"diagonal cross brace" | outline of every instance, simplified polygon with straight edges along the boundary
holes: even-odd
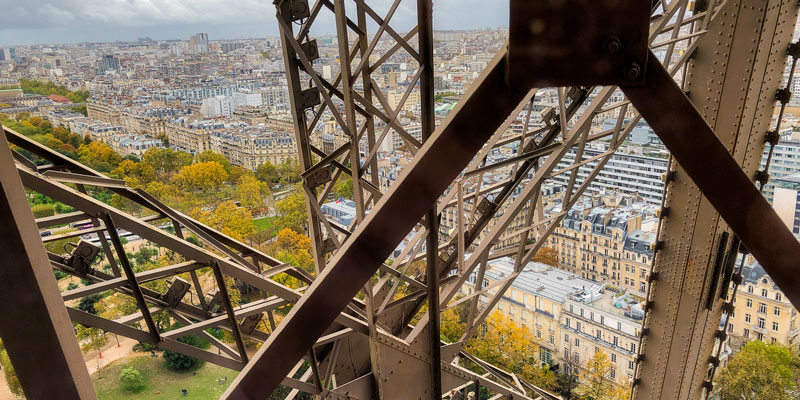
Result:
[[[800,280],[796,278],[800,270],[800,243],[792,234],[756,187],[752,179],[746,175],[691,102],[654,55],[650,52],[648,65],[645,71],[645,85],[635,87],[621,87],[624,93],[653,129],[673,156],[701,191],[789,299],[795,307],[800,307]]]
[[[288,315],[222,397],[230,399],[262,399],[268,397],[295,363],[301,358],[364,285],[400,242],[475,155],[494,132],[525,97],[528,91],[512,88],[506,80],[506,48],[497,54],[465,98],[426,142],[404,174],[381,200],[335,256]]]

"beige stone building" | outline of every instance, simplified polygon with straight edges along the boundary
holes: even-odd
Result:
[[[197,120],[193,121],[188,118],[176,118],[167,122],[166,131],[170,147],[171,147],[194,154],[201,153],[207,150],[211,150],[210,138],[212,132],[224,130],[226,125],[223,122],[211,120]]]
[[[132,111],[126,111],[121,113],[121,123],[129,132],[136,133],[140,133],[154,138],[166,134],[167,119],[163,117],[147,115],[148,114]]]
[[[394,111],[399,105],[405,93],[405,88],[397,88],[399,89],[394,89],[387,92],[387,101]],[[420,98],[418,90],[412,90],[407,99],[403,105],[402,110],[407,112],[412,110],[420,104]]]
[[[560,267],[594,281],[603,281],[612,283],[621,288],[643,295],[646,290],[652,256],[652,247],[655,241],[654,220],[655,207],[636,202],[632,196],[611,197],[600,195],[589,197],[587,202],[577,205],[568,211],[562,223],[548,239],[548,246],[558,251]],[[649,219],[648,224],[643,225],[643,219]]]
[[[250,125],[266,124],[269,114],[265,106],[239,106],[233,113],[233,118],[245,122]]]
[[[253,171],[259,166],[268,162],[275,165],[288,161],[298,163],[298,152],[294,135],[287,132],[276,132],[260,127],[248,127],[248,128],[219,131],[212,132],[210,136],[210,149],[225,156],[232,165],[236,165]]]
[[[13,100],[21,99],[23,96],[23,91],[20,89],[0,89],[0,101]]]
[[[726,329],[729,335],[740,337],[747,341],[761,340],[767,343],[778,343],[788,346],[797,345],[800,328],[797,321],[797,311],[764,270],[751,256],[747,256],[742,273],[743,281],[738,287],[734,305],[734,314],[728,321]]]
[[[599,350],[607,354],[612,364],[611,378],[619,384],[627,384],[633,375],[643,312],[637,299],[624,291],[618,293],[608,289],[606,285],[582,278],[575,274],[545,264],[532,262],[527,265],[495,306],[498,311],[529,331],[539,346],[539,361],[552,366],[557,364],[559,372],[570,372],[574,368],[578,374],[584,369],[588,360]],[[514,261],[508,257],[489,262],[481,288],[491,287],[479,297],[479,307],[487,307],[497,289],[490,286],[495,282],[505,279],[513,273]],[[462,295],[469,295],[476,290],[476,276],[473,272],[462,289]]]
[[[121,124],[121,111],[113,104],[105,101],[92,99],[88,99],[86,103],[87,109],[87,115],[89,119],[91,119],[106,122],[110,124],[119,125]]]
[[[335,120],[328,120],[322,126],[322,132],[314,132],[311,137],[312,144],[326,153],[331,153],[342,146],[350,142],[350,138],[348,136],[341,128]]]

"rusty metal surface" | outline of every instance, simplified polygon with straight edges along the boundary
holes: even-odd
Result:
[[[509,59],[509,79],[516,85],[532,87],[637,84],[643,83],[643,70],[647,60],[649,18],[651,10],[651,2],[638,0],[511,0],[510,5]]]
[[[188,262],[143,274],[110,275],[99,271],[90,277],[98,287],[137,297],[141,311],[113,322],[70,309],[72,319],[188,354],[243,372],[226,393],[227,398],[266,398],[279,383],[292,387],[289,399],[304,391],[324,398],[439,397],[437,385],[456,390],[478,382],[498,395],[525,399],[520,390],[550,396],[511,373],[478,362],[493,377],[476,375],[449,363],[517,275],[513,273],[488,300],[489,308],[477,310],[475,296],[457,301],[471,301],[466,335],[458,342],[439,348],[437,305],[446,308],[465,278],[484,260],[505,252],[523,266],[560,222],[563,212],[546,219],[530,212],[521,227],[513,220],[538,202],[542,182],[558,174],[572,174],[562,202],[568,210],[639,120],[639,115],[607,132],[589,133],[597,115],[618,109],[625,115],[628,103],[609,104],[614,88],[559,88],[557,106],[544,128],[539,128],[511,137],[501,136],[525,105],[534,103],[531,85],[625,84],[630,97],[660,134],[670,135],[679,163],[711,193],[708,198],[741,229],[751,230],[753,217],[741,211],[766,212],[750,192],[743,208],[713,194],[724,186],[713,172],[700,171],[688,140],[677,140],[703,122],[669,77],[686,65],[712,13],[698,12],[686,23],[688,1],[681,0],[662,5],[664,14],[648,20],[650,1],[578,0],[511,1],[511,49],[503,49],[438,131],[428,138],[435,122],[431,113],[433,89],[430,0],[418,0],[418,25],[401,37],[389,24],[401,1],[395,0],[383,17],[362,0],[351,9],[344,0],[320,0],[299,15],[294,6],[307,6],[303,0],[277,1],[278,16],[301,157],[317,280],[166,207],[155,199],[15,134],[8,138],[52,163],[42,169],[17,156],[18,168],[27,186],[80,209],[79,214],[37,221],[41,225],[113,214],[113,223],[183,254]],[[719,300],[704,309],[714,282],[709,261],[714,253],[700,242],[713,243],[725,224],[684,175],[678,177],[681,194],[696,221],[684,220],[686,240],[667,237],[666,251],[690,258],[683,271],[661,276],[673,281],[702,281],[703,285],[675,286],[680,298],[662,302],[665,291],[657,291],[652,326],[674,325],[650,336],[667,345],[656,369],[639,369],[660,387],[647,393],[664,399],[694,397],[715,319],[719,314]],[[212,263],[218,283],[230,275],[275,296],[234,310],[224,293],[225,312],[211,313],[201,297],[201,307],[183,303],[171,308],[157,293],[137,285],[189,269],[197,295],[203,295],[193,269]],[[310,27],[323,8],[334,14],[343,74],[328,82],[314,71]],[[400,48],[421,64],[397,108],[392,109],[370,74]],[[85,196],[82,185],[104,186],[174,222],[176,238]],[[398,182],[384,194],[377,177],[377,150],[391,128],[397,131],[415,157]],[[353,178],[357,216],[351,227],[332,225],[319,208],[343,173]],[[759,151],[735,151],[732,159],[707,125],[700,136],[694,131],[691,140],[718,159],[739,188],[744,188],[742,165],[752,164]],[[224,356],[184,347],[174,338],[215,326],[233,331],[239,352],[220,343]],[[760,127],[769,107],[764,99],[745,102],[753,110],[743,113],[740,125],[752,127],[748,134],[734,135],[739,147],[752,150],[760,146]],[[351,142],[337,148],[316,148],[309,140],[323,113],[329,112]],[[424,144],[420,144],[397,122],[398,114],[419,82]],[[165,309],[186,326],[159,336],[126,325]],[[553,169],[567,151],[610,137],[610,149],[597,158]],[[646,47],[664,32],[673,36],[661,44],[671,56],[677,41],[689,40],[690,48],[664,71]],[[438,244],[437,229],[426,229],[447,206],[458,208],[458,230]],[[264,312],[274,332],[270,335],[260,330],[239,332],[238,319]],[[518,140],[520,149],[513,159],[486,165],[488,151]],[[293,291],[268,279],[283,271],[312,286]],[[418,231],[394,265],[383,264],[387,256],[412,228]],[[226,259],[184,242],[182,228],[195,233],[206,245],[225,253]],[[244,357],[242,336],[266,342],[251,363]],[[507,180],[483,187],[484,174],[507,166],[513,171]],[[505,234],[522,236],[521,245],[494,253],[493,247]],[[277,329],[271,313],[274,308],[298,302]],[[427,259],[427,280],[407,272],[412,261]],[[413,329],[407,323],[427,300],[435,305]],[[383,33],[398,43],[379,57],[374,52]],[[781,69],[762,58],[744,75]],[[748,96],[772,85],[769,73],[761,80],[754,78]],[[313,363],[299,379],[292,378],[304,359]],[[65,292],[65,298],[75,299],[95,290]],[[574,181],[578,171],[591,171],[583,185]],[[51,254],[53,267],[74,272]],[[732,39],[714,36],[717,46],[731,45]],[[368,19],[378,27],[374,36],[367,35]],[[364,290],[366,301],[352,299],[359,290]],[[778,6],[762,12],[772,20]],[[646,83],[656,87],[633,88],[655,73]],[[410,249],[427,241],[427,252]],[[404,294],[396,291],[401,281],[409,285]],[[317,98],[316,105],[303,99],[310,93]],[[62,184],[77,183],[81,194]],[[538,242],[524,244],[534,231]],[[480,196],[499,190],[491,201]],[[419,50],[409,43],[418,34]],[[358,152],[366,144],[366,162]],[[743,1],[756,11],[756,0]],[[704,42],[701,57],[712,47]],[[775,6],[779,0],[758,0]],[[665,117],[664,112],[690,117]],[[769,48],[766,37],[758,46]],[[311,76],[308,85],[299,74]],[[443,350],[444,364],[436,357]]]
[[[669,184],[665,200],[671,211],[661,231],[664,241],[663,249],[657,254],[654,268],[660,278],[651,284],[653,307],[645,321],[648,333],[642,340],[643,361],[637,365],[637,375],[640,379],[634,393],[636,399],[699,398],[704,390],[702,384],[709,372],[709,358],[716,343],[715,333],[719,326],[723,300],[716,300],[709,312],[705,307],[714,279],[710,262],[716,249],[714,243],[727,226],[685,171],[682,163],[675,166],[675,178]],[[764,140],[774,106],[774,94],[780,80],[786,59],[783,47],[787,45],[796,19],[796,2],[736,0],[725,2],[707,27],[709,33],[698,39],[698,50],[693,56],[687,72],[687,90],[691,101],[735,159],[739,169],[751,178],[761,160]],[[728,186],[725,177],[723,183],[730,201],[739,201],[738,193]],[[706,170],[713,164],[706,162]]]
[[[96,399],[94,390],[53,274],[13,161],[6,139],[0,136],[0,214],[4,222],[0,231],[0,251],[4,256],[3,265],[0,269],[0,300],[4,306],[0,318],[0,335],[27,398],[32,399]]]
[[[671,152],[673,156],[754,256],[794,305],[800,306],[800,280],[795,278],[800,270],[800,243],[791,233],[753,183],[752,179],[746,175],[673,79],[659,63],[651,63],[646,70],[644,87],[622,87],[624,91]]]
[[[224,397],[234,399],[253,399],[267,397],[294,363],[300,359],[344,307],[369,279],[379,266],[434,202],[521,100],[525,94],[507,86],[505,78],[506,68],[505,53],[501,52],[493,60],[465,98],[424,145],[413,162],[329,263],[301,299],[226,392]],[[472,117],[479,113],[483,116],[478,122]],[[438,171],[433,176],[429,171]]]

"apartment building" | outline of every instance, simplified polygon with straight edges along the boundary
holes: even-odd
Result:
[[[625,291],[616,292],[608,289],[606,285],[582,278],[576,274],[541,263],[531,262],[526,265],[496,304],[496,310],[530,332],[539,346],[539,362],[558,367],[559,372],[570,372],[574,368],[579,371],[585,368],[587,362],[599,349],[608,354],[612,364],[612,378],[621,383],[632,377],[643,313],[638,300]],[[497,288],[492,285],[514,274],[514,259],[502,258],[488,262],[481,288],[489,288],[479,298],[479,307],[487,307]],[[476,274],[472,273],[461,290],[462,296],[471,294],[476,290]]]
[[[233,113],[233,119],[245,122],[250,125],[266,124],[269,115],[267,111],[266,107],[262,106],[255,107],[251,106],[239,106]]]
[[[236,165],[253,171],[259,166],[268,162],[275,165],[288,161],[298,163],[298,152],[293,133],[273,131],[263,126],[256,127],[243,127],[214,131],[210,133],[210,149],[225,156],[232,165]]]
[[[125,127],[127,131],[136,134],[143,134],[155,138],[161,135],[166,135],[167,122],[169,118],[176,118],[187,114],[188,110],[166,107],[146,107],[142,108],[129,108],[122,111],[120,117],[121,125]]]
[[[397,109],[404,97],[407,88],[403,87],[398,88],[387,91],[387,101],[393,110]],[[419,91],[413,89],[409,94],[402,106],[402,111],[410,112],[411,111],[420,104],[420,98]]]
[[[780,142],[775,145],[770,163],[769,171],[770,179],[764,187],[763,191],[766,198],[772,203],[774,199],[777,181],[775,180],[800,173],[800,132],[792,132],[791,128],[782,130]],[[764,170],[769,153],[769,146],[767,146],[764,151],[761,163],[760,170]]]
[[[518,245],[521,237],[520,235],[511,233],[522,229],[527,221],[530,205],[526,204],[514,217],[506,229],[506,233],[499,238],[493,248],[497,250],[506,249]],[[452,206],[442,210],[439,227],[440,237],[444,240],[455,237],[458,226],[458,207]],[[541,205],[543,210],[551,209],[559,204],[563,196],[564,189],[561,185],[543,184],[541,190]],[[468,220],[472,213],[474,191],[469,189],[464,195],[464,219]],[[504,181],[507,176],[501,173],[487,173],[483,178],[484,185],[487,186]],[[495,225],[496,217],[482,230],[474,242],[480,243],[483,236]],[[501,189],[491,192],[479,197],[479,204],[484,201],[484,197],[491,197],[497,194]],[[517,187],[511,194],[512,199],[518,196],[523,188]]]
[[[758,340],[773,344],[778,343],[789,346],[795,345],[800,331],[797,321],[797,311],[764,270],[751,256],[747,256],[742,272],[743,282],[738,287],[734,305],[734,313],[726,328],[729,335],[740,337],[747,341]]]
[[[788,175],[778,178],[772,180],[773,188],[773,206],[781,219],[794,234],[800,238],[800,173]]]
[[[601,285],[597,285],[570,295],[562,306],[560,348],[565,372],[578,372],[583,369],[586,363],[596,352],[601,351],[608,355],[611,363],[609,378],[621,384],[629,384],[633,378],[637,349],[644,314],[640,303],[624,292],[617,293],[605,288]],[[569,371],[577,367],[579,371]]]
[[[121,121],[120,120],[121,113],[119,108],[110,102],[93,99],[88,99],[86,103],[87,109],[87,114],[88,118],[113,124],[120,125]]]
[[[600,194],[585,197],[566,214],[560,226],[556,228],[548,240],[548,246],[557,250],[559,257],[559,266],[584,278],[596,281],[604,281],[642,296],[645,294],[653,253],[652,249],[655,239],[656,207],[643,202],[638,198],[628,195],[610,195]],[[561,212],[560,208],[550,212]]]
[[[341,128],[335,120],[330,120],[322,124],[322,132],[314,132],[311,137],[312,144],[326,153],[331,153],[342,146],[350,142],[350,138],[348,136]]]
[[[220,121],[208,120],[198,120],[192,121],[187,118],[183,117],[169,120],[166,127],[166,131],[169,143],[171,147],[194,154],[200,153],[211,149],[210,144],[210,140],[211,132],[225,129],[225,123]]]
[[[113,136],[109,138],[107,144],[121,156],[134,155],[141,157],[146,151],[152,148],[163,148],[163,141],[144,135],[127,134],[129,135],[123,135]]]
[[[118,125],[113,125],[105,122],[86,119],[88,120],[77,120],[74,124],[70,124],[71,131],[79,134],[84,137],[88,136],[93,141],[99,141],[108,144],[110,143],[113,137],[123,135],[126,133],[123,127]]]
[[[622,193],[637,195],[650,204],[660,205],[664,192],[663,177],[667,170],[667,158],[656,157],[618,152],[611,159],[590,184],[589,189],[595,191],[606,189],[616,190]],[[582,158],[584,160],[599,156],[607,151],[607,144],[599,143],[592,147],[585,149]],[[572,148],[559,163],[556,169],[567,168],[575,163],[576,151]],[[579,168],[575,185],[581,185],[591,172],[591,164]],[[566,185],[571,174],[562,174],[554,177],[553,181]]]

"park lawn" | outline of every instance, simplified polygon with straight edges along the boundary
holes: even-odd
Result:
[[[186,371],[174,371],[167,366],[163,357],[152,358],[148,355],[142,356],[134,355],[113,362],[100,370],[100,378],[96,373],[92,376],[94,387],[99,400],[113,400],[176,399],[218,399],[236,376],[238,372],[208,363],[204,363],[200,366]],[[134,367],[142,373],[145,379],[145,388],[137,393],[131,393],[124,390],[121,386],[118,379],[121,370],[128,367]],[[227,382],[219,384],[218,379],[227,376]],[[180,391],[188,388],[188,396],[182,396]],[[160,390],[161,394],[156,394],[156,390]],[[192,374],[196,369],[197,375]]]
[[[253,222],[259,231],[274,231],[276,227],[275,227],[274,223],[278,217],[265,217],[267,218],[254,219]]]

